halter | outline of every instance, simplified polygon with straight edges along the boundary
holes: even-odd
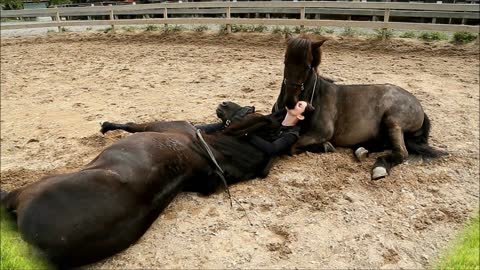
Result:
[[[310,104],[314,103],[313,102],[314,97],[316,89],[316,87],[318,76],[316,72],[314,72],[315,76],[315,80],[314,83],[310,100]],[[304,87],[305,82],[300,84],[296,83],[292,83],[289,85],[296,86],[300,86],[301,88],[301,92],[303,92],[305,90]],[[287,80],[288,79],[284,78],[283,83],[285,86],[286,88],[287,86]],[[275,104],[275,111],[277,111],[279,110],[277,101]],[[309,71],[312,70],[311,66],[309,70]]]
[[[301,88],[301,91],[304,91],[304,83],[299,84],[297,83],[290,83],[290,85],[295,87],[296,86]],[[284,78],[283,83],[286,87],[287,85],[287,80],[288,79]]]
[[[237,117],[242,118],[243,118],[248,114],[254,113],[255,111],[255,107],[253,106],[246,106],[244,107],[243,107],[237,111],[235,113],[232,117],[233,118],[225,120],[225,124],[224,124],[223,128],[225,128],[229,127],[232,122],[233,119]]]
[[[231,123],[231,121],[232,120],[228,119],[225,121],[224,128],[230,127],[229,126]]]

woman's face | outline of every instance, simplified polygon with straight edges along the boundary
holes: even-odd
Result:
[[[308,104],[306,101],[298,101],[293,109],[289,110],[290,114],[295,115],[295,116],[302,115],[306,108]]]

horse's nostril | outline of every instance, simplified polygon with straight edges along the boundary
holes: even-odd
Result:
[[[226,103],[225,101],[221,103],[221,106],[227,106],[227,101]]]

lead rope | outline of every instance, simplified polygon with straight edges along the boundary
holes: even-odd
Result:
[[[311,98],[310,100],[310,104],[313,104],[313,99],[315,94],[317,81],[318,77],[319,76],[315,73],[317,72],[314,72],[315,76],[315,79],[313,88]]]
[[[253,226],[252,222],[251,222],[245,209],[236,199],[232,197],[228,186],[225,178],[223,169],[220,167],[213,154],[210,148],[206,142],[201,134],[201,133],[200,129],[197,129],[196,132],[197,137],[199,138],[201,142],[208,154],[210,158],[213,162],[216,167],[215,173],[220,176],[221,179],[225,187],[227,195],[228,195],[230,202],[231,207],[233,207],[233,205],[232,200],[236,202],[241,208],[244,212],[247,219],[250,225]]]

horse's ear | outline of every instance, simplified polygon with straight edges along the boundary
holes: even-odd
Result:
[[[313,61],[312,61],[311,65],[316,71],[318,66],[321,62],[321,57],[322,57],[320,48],[327,39],[323,39],[323,40],[312,42],[311,46],[312,50]]]
[[[314,50],[322,46],[324,42],[328,40],[329,39],[323,39],[325,40],[315,41],[317,42],[312,42],[312,50]]]

